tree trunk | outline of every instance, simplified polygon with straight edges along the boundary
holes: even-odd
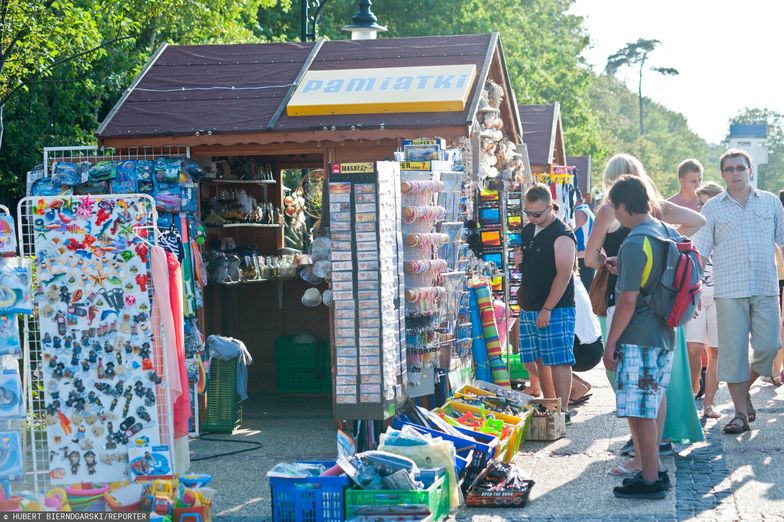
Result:
[[[640,136],[644,135],[643,112],[642,84],[643,67],[645,62],[645,56],[641,61],[640,66],[638,84],[639,110],[639,118]]]

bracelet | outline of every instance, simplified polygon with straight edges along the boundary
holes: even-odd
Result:
[[[548,308],[550,307],[543,306],[543,310],[545,310],[549,312],[552,312],[553,310],[553,308]]]

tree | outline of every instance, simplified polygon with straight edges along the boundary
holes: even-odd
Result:
[[[621,67],[635,65],[639,65],[638,82],[639,112],[639,133],[641,137],[644,133],[643,103],[642,88],[642,80],[645,64],[649,55],[661,42],[655,39],[644,39],[640,38],[637,42],[629,43],[625,46],[609,57],[605,69],[605,73],[609,75],[615,74]],[[678,75],[679,71],[673,68],[659,67],[651,67],[650,70],[665,75]]]
[[[669,110],[663,106],[648,99],[644,99],[644,105],[647,116],[647,130],[644,136],[639,135],[637,122],[638,96],[614,76],[595,75],[590,90],[591,111],[598,122],[596,141],[606,144],[610,153],[626,152],[638,157],[662,194],[666,196],[677,192],[678,186],[676,171],[677,165],[684,159],[692,157],[700,160],[705,166],[705,178],[714,181],[722,181],[718,172],[718,154],[704,140],[689,129],[686,118],[681,114]],[[594,171],[599,179],[609,154],[593,156]],[[599,180],[594,186],[602,185]]]
[[[767,124],[767,140],[769,158],[767,164],[754,166],[761,188],[776,193],[784,188],[784,114],[767,108],[750,108],[746,107],[731,119],[731,123],[749,124],[763,122]],[[730,140],[728,135],[725,141]]]

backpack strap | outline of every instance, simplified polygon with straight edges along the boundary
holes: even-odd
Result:
[[[647,258],[646,263],[643,269],[640,292],[647,296],[649,292],[644,291],[648,284],[653,265],[653,253],[650,238],[660,241],[666,241],[679,237],[676,231],[661,221],[656,221],[643,224],[636,227],[629,233],[627,237],[636,236],[643,236],[643,241],[642,248]]]

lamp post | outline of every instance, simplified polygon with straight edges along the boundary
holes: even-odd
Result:
[[[352,18],[352,24],[347,25],[342,28],[343,31],[351,32],[351,40],[365,40],[376,39],[378,32],[383,32],[388,31],[386,27],[377,24],[377,18],[370,9],[372,4],[371,0],[361,0],[358,2],[359,10]]]
[[[362,0],[358,2],[359,10],[352,18],[352,23],[343,27],[342,30],[351,32],[351,39],[356,40],[375,39],[378,32],[386,32],[387,28],[377,24],[377,18],[370,9],[372,4],[371,0]],[[300,37],[302,42],[316,39],[318,21],[322,8],[331,0],[300,0],[300,17],[301,33]]]
[[[315,40],[317,35],[317,25],[321,10],[330,0],[300,0],[301,41],[306,42],[310,40]],[[311,15],[311,7],[313,9]]]

